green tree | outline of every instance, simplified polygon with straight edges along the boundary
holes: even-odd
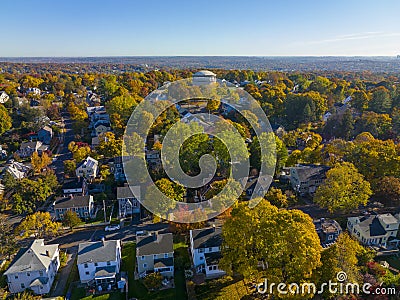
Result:
[[[219,266],[230,274],[241,274],[246,279],[257,282],[266,279],[270,282],[281,282],[286,283],[307,281],[320,265],[320,261],[322,248],[311,218],[306,214],[298,210],[291,210],[279,209],[263,199],[254,210],[245,203],[239,203],[231,212],[232,217],[226,220],[222,228],[223,241],[222,250],[222,258]],[[298,295],[298,299],[311,298],[312,295]]]
[[[2,103],[1,105],[0,103],[0,135],[7,131],[7,130],[11,129],[12,125],[12,121],[10,116],[7,110]]]
[[[99,136],[99,144],[96,148],[99,154],[104,156],[105,157],[110,158],[114,157],[121,156],[122,150],[122,140],[115,137],[115,134],[111,132],[107,132],[102,134]]]
[[[266,195],[263,197],[267,200],[273,205],[278,207],[279,208],[284,208],[288,207],[289,203],[288,200],[287,195],[282,192],[282,190],[277,188],[271,187],[268,191]]]
[[[64,215],[62,224],[65,226],[69,227],[71,230],[75,227],[79,225],[81,223],[81,219],[80,218],[75,211],[68,210]]]
[[[373,91],[371,100],[369,104],[369,109],[377,113],[389,113],[391,109],[392,104],[392,100],[390,96],[390,92],[384,87],[380,86]]]
[[[6,215],[0,214],[0,255],[10,258],[10,256],[14,251],[16,247],[16,243],[15,236],[12,229],[13,229],[12,225],[7,222],[7,220]]]
[[[143,280],[144,285],[150,290],[155,290],[161,287],[162,285],[162,276],[160,273],[156,272],[155,272],[147,275]]]
[[[353,164],[345,162],[345,163],[335,165],[334,167],[327,172],[325,181],[318,187],[315,194],[314,201],[322,207],[327,208],[330,213],[341,210],[344,211],[349,211],[356,208],[360,205],[366,205],[370,196],[372,193],[369,182],[365,180],[363,176],[361,175]]]
[[[77,163],[73,160],[65,160],[63,164],[64,164],[64,172],[67,176],[71,177],[75,176],[76,164]]]

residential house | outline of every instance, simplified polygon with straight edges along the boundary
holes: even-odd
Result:
[[[85,178],[77,177],[79,178],[73,178],[65,179],[62,186],[63,195],[66,196],[72,195],[75,196],[86,196],[88,193],[88,186],[87,182]]]
[[[40,155],[49,148],[40,141],[34,141],[32,142],[24,142],[20,145],[20,149],[17,152],[17,153],[20,157],[25,158],[31,157],[34,152],[38,152],[39,156]]]
[[[4,159],[7,158],[7,151],[4,149],[3,148],[1,144],[0,146],[0,159]]]
[[[192,81],[193,85],[206,85],[216,83],[216,74],[210,71],[206,70],[202,70],[193,74],[193,76]]]
[[[76,176],[86,178],[91,180],[92,179],[96,178],[98,175],[99,169],[99,165],[98,161],[89,156],[88,157],[77,165],[76,170]]]
[[[148,235],[140,236],[136,236],[136,250],[137,270],[139,277],[143,278],[148,274],[154,272],[159,272],[164,277],[170,278],[174,276],[173,238],[172,233],[160,233],[154,232]]]
[[[146,150],[145,155],[146,161],[149,166],[154,169],[158,168],[162,166],[162,163],[160,155],[160,151],[156,150]]]
[[[347,228],[351,235],[355,237],[358,241],[364,245],[373,245],[381,247],[386,247],[389,245],[398,244],[397,235],[399,227],[399,221],[398,214],[396,217],[389,213],[384,214],[367,214],[363,216],[353,217],[349,217],[347,223]]]
[[[310,195],[312,196],[321,183],[326,179],[326,172],[331,168],[323,165],[303,164],[303,165],[299,164],[294,167],[290,167],[290,181],[293,189],[301,195],[303,196]]]
[[[30,94],[31,93],[35,95],[39,95],[40,97],[41,91],[39,88],[34,87],[32,88],[27,88],[26,90],[26,94]]]
[[[117,197],[119,208],[119,218],[131,217],[135,217],[140,219],[140,203],[138,199],[135,195],[140,195],[140,188],[141,187],[137,186],[130,187],[126,185],[125,186],[117,188]],[[135,194],[133,193],[131,189],[135,189]]]
[[[190,247],[192,258],[193,263],[195,268],[197,272],[204,272],[207,278],[213,278],[225,275],[224,271],[218,268],[219,261],[221,257],[222,233],[221,227],[216,227],[211,227],[202,229],[190,230]]]
[[[336,220],[330,219],[320,218],[322,219],[314,220],[313,222],[315,226],[318,235],[320,239],[321,244],[323,248],[329,247],[331,245],[335,243],[339,235],[341,234],[342,230],[341,226],[340,226]]]
[[[119,157],[115,157],[112,161],[109,162],[110,166],[110,170],[114,175],[115,180],[118,182],[126,182],[126,176],[124,170],[123,162],[123,158],[121,156],[117,156]]]
[[[85,283],[89,285],[95,284],[98,291],[100,285],[102,290],[106,290],[113,286],[117,283],[121,264],[121,240],[104,240],[104,237],[101,241],[93,242],[87,242],[79,244],[78,251],[77,264],[81,283]]]
[[[12,160],[11,161],[4,169],[6,171],[15,179],[21,179],[27,177],[29,173],[32,169],[28,166],[22,163]]]
[[[53,137],[53,132],[52,128],[48,126],[45,126],[39,130],[37,134],[37,139],[45,144],[50,145],[50,143]]]
[[[92,136],[98,136],[103,133],[110,132],[111,130],[111,126],[109,121],[99,120],[95,122],[93,126],[94,130],[93,128]]]
[[[6,103],[9,99],[9,98],[8,94],[4,91],[1,91],[0,94],[0,103],[2,104]]]
[[[72,211],[76,212],[81,219],[86,219],[93,218],[95,214],[94,207],[94,201],[92,195],[82,196],[76,196],[70,195],[70,196],[62,198],[55,201],[54,206],[55,215],[57,220],[63,220],[64,214],[68,211]]]
[[[60,265],[58,244],[53,244],[45,245],[43,239],[36,239],[26,248],[21,249],[16,256],[14,260],[4,274],[6,276],[9,290],[13,294],[20,293],[28,289],[32,290],[36,294],[45,294],[49,293],[55,277]]]

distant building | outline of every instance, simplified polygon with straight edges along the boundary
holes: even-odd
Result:
[[[50,143],[53,137],[53,132],[52,128],[48,126],[45,126],[39,130],[37,134],[38,138],[38,140],[44,143],[45,144],[50,145]]]
[[[131,189],[132,188],[136,190],[135,192],[136,194],[140,194],[140,187],[138,186],[133,187],[125,186],[123,187],[117,187],[117,197],[119,208],[119,218],[132,217],[137,216],[135,217],[140,218],[140,203],[139,201],[133,193]]]
[[[320,218],[322,219],[315,220],[313,221],[322,246],[324,248],[328,247],[334,243],[335,243],[339,235],[341,234],[342,230],[341,226],[340,226],[336,220],[330,219]]]
[[[174,262],[173,237],[171,233],[162,233],[153,232],[152,234],[136,237],[136,250],[137,270],[139,277],[143,278],[148,274],[154,272],[159,272],[164,277],[170,278],[174,276]]]
[[[0,91],[0,103],[2,104],[6,103],[9,99],[9,98],[8,94],[4,91]]]
[[[290,181],[293,189],[301,195],[303,196],[308,195],[313,196],[316,190],[319,186],[326,178],[326,172],[331,168],[323,165],[303,164],[299,164],[294,167],[289,167],[290,173]]]
[[[78,216],[82,219],[89,219],[94,217],[94,201],[92,195],[84,196],[71,196],[73,195],[56,200],[54,207],[56,218],[58,220],[62,220],[64,216],[67,211],[71,211],[76,212]]]
[[[78,253],[77,264],[81,283],[86,283],[89,285],[95,284],[97,290],[108,290],[110,285],[112,288],[117,282],[121,264],[121,240],[103,240],[95,242],[88,242],[79,244]],[[102,289],[98,289],[100,285]]]
[[[213,73],[213,72],[206,70],[202,70],[193,74],[193,77],[192,81],[193,85],[205,85],[209,84],[216,83],[216,74]]]
[[[62,191],[64,196],[70,196],[68,195],[79,196],[86,196],[88,193],[88,186],[87,182],[85,178],[77,177],[79,178],[73,178],[65,179],[62,186]]]
[[[28,166],[22,163],[15,161],[11,161],[11,163],[7,165],[4,169],[6,171],[15,179],[21,179],[27,177],[29,173],[32,169]]]
[[[88,157],[77,165],[76,170],[76,176],[78,177],[82,177],[88,179],[93,179],[97,177],[99,172],[99,165],[98,161],[89,156]]]
[[[220,227],[211,227],[202,229],[190,230],[190,247],[193,263],[195,268],[197,272],[204,272],[207,278],[213,278],[225,275],[225,272],[218,267],[219,261],[221,257],[222,231]]]
[[[347,228],[351,235],[355,237],[358,241],[364,245],[373,245],[383,247],[385,247],[391,244],[398,246],[400,240],[397,240],[397,235],[399,227],[399,220],[398,216],[396,217],[389,213],[386,214],[370,214],[362,216],[356,217],[349,217],[347,221]]]
[[[28,289],[32,290],[36,294],[47,294],[49,293],[60,265],[58,244],[45,245],[43,239],[36,239],[26,248],[21,249],[10,266],[4,274],[6,276],[9,290],[13,294],[20,293]]]

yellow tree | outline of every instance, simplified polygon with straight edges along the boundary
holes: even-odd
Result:
[[[364,176],[360,174],[355,166],[351,163],[343,162],[345,163],[334,165],[336,166],[327,172],[325,181],[319,186],[315,194],[314,201],[322,207],[328,209],[328,211],[332,213],[339,210],[345,211],[349,211],[356,208],[360,205],[366,205],[370,196],[372,193],[369,182],[364,180]]]
[[[61,227],[61,223],[51,221],[53,220],[49,212],[37,212],[27,216],[20,224],[16,229],[16,231],[20,236],[24,237],[28,237],[33,235],[37,238],[42,238],[46,235],[53,235],[51,236],[57,235]]]
[[[42,153],[42,155],[40,157],[37,151],[36,151],[32,154],[31,158],[31,162],[33,169],[35,173],[39,173],[51,163],[51,158],[46,154],[48,153]]]

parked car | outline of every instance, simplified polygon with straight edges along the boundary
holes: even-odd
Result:
[[[110,225],[105,227],[105,231],[113,231],[118,230],[120,229],[120,225]]]

